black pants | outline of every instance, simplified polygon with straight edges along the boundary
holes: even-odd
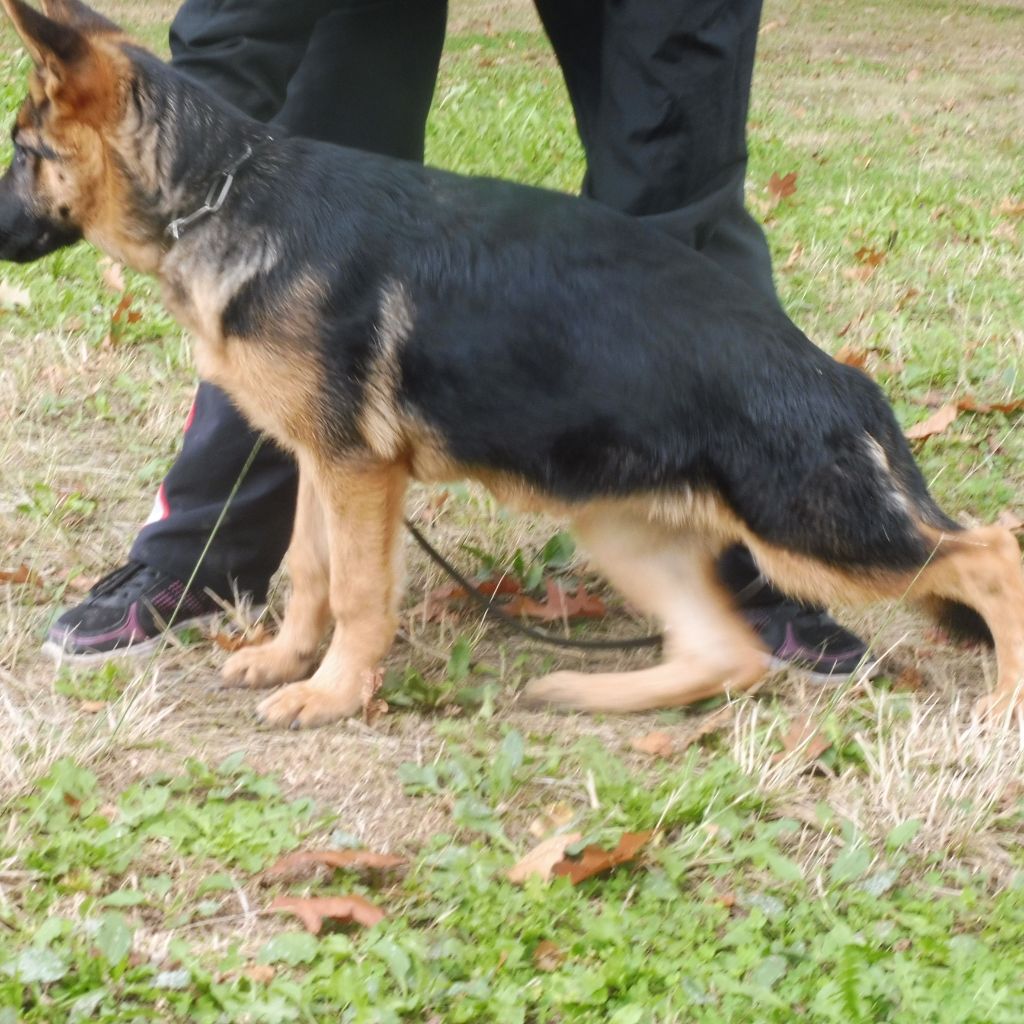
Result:
[[[588,161],[583,191],[594,199],[637,216],[702,252],[776,301],[767,242],[742,202],[746,162],[745,126],[761,1],[751,0],[535,0],[563,71]],[[173,64],[252,115],[276,124],[277,130],[422,161],[425,121],[433,92],[445,32],[446,0],[186,0],[171,28]],[[203,382],[199,387],[180,454],[162,485],[153,516],[134,543],[132,558],[182,578],[189,578],[257,437],[220,390]],[[200,583],[224,594],[234,585],[261,598],[289,543],[296,493],[296,470],[290,457],[267,440],[241,484],[196,576]],[[732,552],[722,568],[736,589],[756,574],[748,555]]]

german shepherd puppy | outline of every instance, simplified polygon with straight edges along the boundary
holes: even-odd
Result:
[[[263,721],[282,726],[310,726],[357,712],[365,676],[386,654],[395,632],[399,598],[403,496],[409,480],[479,479],[502,499],[566,515],[609,578],[632,603],[661,620],[665,633],[663,663],[637,671],[594,675],[560,671],[529,684],[528,698],[574,708],[621,711],[679,705],[752,685],[767,669],[766,655],[716,579],[715,559],[726,546],[742,541],[781,589],[823,603],[911,598],[936,615],[992,636],[998,657],[998,682],[984,709],[1016,708],[1024,676],[1024,586],[1017,543],[1005,529],[962,529],[935,505],[882,392],[864,374],[831,360],[770,304],[695,252],[597,203],[498,181],[469,178],[302,139],[277,139],[128,40],[116,26],[75,0],[44,0],[45,16],[19,0],[1,0],[36,65],[13,131],[14,161],[0,184],[0,258],[29,261],[83,236],[112,257],[160,279],[168,308],[193,333],[199,372],[228,392],[251,422],[296,454],[301,478],[295,531],[287,561],[294,589],[280,633],[270,643],[233,654],[222,671],[229,685],[280,688],[258,706]],[[333,639],[317,668],[318,648],[333,618]]]

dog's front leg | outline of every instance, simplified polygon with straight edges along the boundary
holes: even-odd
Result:
[[[240,650],[228,659],[222,669],[223,685],[256,688],[267,688],[309,677],[316,664],[316,659],[330,619],[329,598],[329,557],[326,526],[321,500],[316,488],[315,474],[307,460],[299,459],[299,482],[294,529],[285,561],[292,587],[281,629],[270,642]]]
[[[294,728],[319,725],[359,711],[367,678],[388,651],[396,629],[401,577],[401,542],[400,527],[407,476],[402,466],[344,467],[319,465],[316,469],[316,490],[320,496],[327,536],[330,567],[330,608],[335,621],[334,633],[322,664],[308,680],[283,687],[258,705],[258,716],[269,724]]]

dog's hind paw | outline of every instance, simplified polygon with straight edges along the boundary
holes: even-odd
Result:
[[[264,689],[309,677],[314,665],[314,658],[305,656],[272,640],[266,644],[242,649],[233,654],[225,663],[221,671],[222,684],[227,687],[243,687],[255,689]]]
[[[559,671],[530,681],[522,692],[521,700],[526,706],[570,709],[585,706],[588,684],[591,678],[587,674],[569,671]]]
[[[259,703],[256,713],[260,720],[271,726],[296,729],[321,725],[355,714],[361,708],[361,697],[357,692],[354,696],[344,689],[326,688],[310,681],[286,685]]]

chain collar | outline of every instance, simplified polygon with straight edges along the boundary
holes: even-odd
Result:
[[[218,175],[216,179],[212,182],[203,205],[189,214],[172,220],[164,231],[175,240],[179,239],[184,231],[197,221],[220,210],[232,189],[237,173],[253,155],[252,146],[246,143],[243,153]],[[273,141],[268,136],[266,141]]]

